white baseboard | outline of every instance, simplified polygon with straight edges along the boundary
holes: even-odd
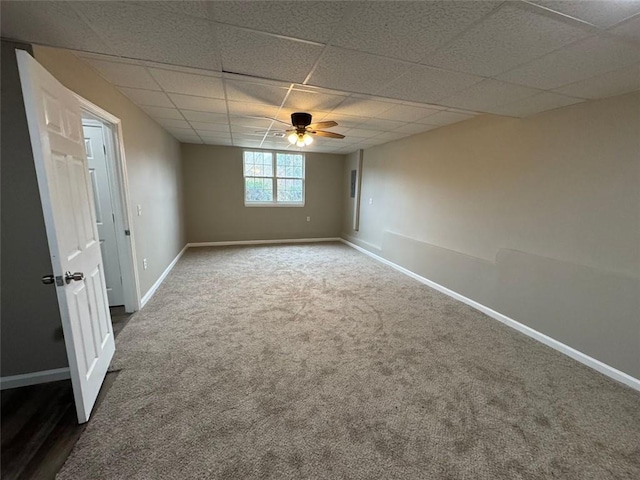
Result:
[[[341,242],[411,277],[424,284],[476,309],[490,317],[550,347],[607,376],[640,392],[640,380],[583,353],[563,343],[514,320],[471,299],[419,275],[344,239],[340,239]]]
[[[321,238],[309,238],[287,239],[265,240],[230,241],[212,242],[202,242],[188,243],[187,246],[192,247],[224,246],[242,245],[278,244],[301,243],[332,242],[340,242],[342,239],[338,237],[325,237]]]
[[[0,379],[0,390],[8,389],[50,382],[70,379],[70,372],[68,367],[60,368],[24,374],[2,377]]]
[[[140,301],[140,308],[143,308],[147,302],[151,299],[154,294],[164,280],[181,257],[184,253],[189,247],[188,243],[178,254],[148,291],[145,294]]]

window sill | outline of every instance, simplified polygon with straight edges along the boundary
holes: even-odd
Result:
[[[256,203],[252,202],[250,203],[244,202],[245,207],[274,207],[278,208],[287,207],[292,207],[296,208],[299,207],[303,207],[306,205],[303,203]]]

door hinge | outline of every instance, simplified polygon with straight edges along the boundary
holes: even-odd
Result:
[[[124,231],[125,235],[126,236],[130,236],[130,230],[127,229]]]
[[[103,145],[103,149],[105,156],[107,152],[106,151],[106,147],[107,146]]]

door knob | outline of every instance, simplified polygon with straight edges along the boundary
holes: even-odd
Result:
[[[50,274],[51,275],[46,275],[41,277],[41,280],[43,284],[53,284],[55,281],[55,276]]]
[[[68,271],[66,272],[65,273],[65,281],[68,285],[71,281],[80,281],[84,279],[84,275],[82,272],[78,272],[72,273]]]

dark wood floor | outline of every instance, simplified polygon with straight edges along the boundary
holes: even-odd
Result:
[[[73,394],[70,380],[68,380],[1,391],[1,479],[8,480],[36,479],[40,480],[53,479],[66,460],[85,427],[77,423]],[[112,308],[112,320],[115,337],[124,328],[130,317],[122,308]],[[98,408],[104,396],[117,377],[118,372],[109,372],[106,377],[97,400],[94,410]]]

